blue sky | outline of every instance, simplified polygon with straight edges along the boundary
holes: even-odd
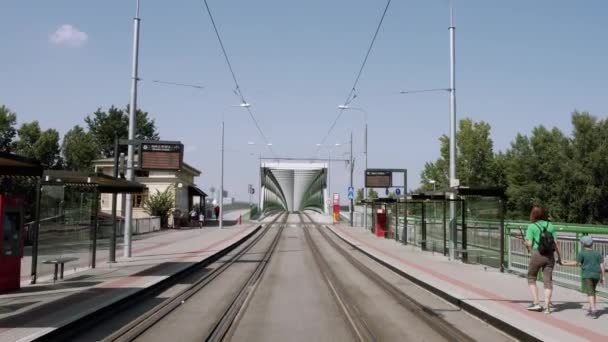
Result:
[[[496,150],[505,150],[517,132],[529,133],[534,125],[543,124],[570,132],[570,113],[577,108],[605,118],[608,109],[605,25],[608,2],[601,0],[574,1],[564,0],[508,1],[456,0],[458,116],[490,122]],[[323,138],[352,85],[384,5],[384,1],[360,0],[263,1],[209,0],[244,94],[278,156],[315,157],[316,145]],[[93,1],[62,0],[48,1],[5,0],[0,5],[0,39],[4,47],[0,59],[0,102],[17,112],[20,123],[37,119],[43,128],[55,128],[64,133],[99,107],[128,104],[134,1],[119,0]],[[230,106],[239,102],[232,92],[233,84],[201,0],[160,1],[142,0],[142,16],[139,105],[153,116],[163,139],[183,141],[187,147],[186,161],[204,171],[199,183],[205,189],[219,183],[219,129],[222,115],[226,122],[226,188],[239,198],[246,199],[247,182],[257,184],[257,161],[250,153],[270,155],[263,147],[249,146],[248,141],[262,142],[246,112]],[[369,167],[409,168],[411,188],[417,186],[424,162],[438,158],[438,137],[449,131],[447,94],[397,95],[401,89],[447,88],[449,77],[447,0],[394,0],[358,87],[358,97],[354,104],[369,111]],[[346,112],[326,143],[345,142],[353,129],[356,152],[362,152],[363,116],[357,112]],[[204,90],[163,86],[148,82],[155,79],[205,85]],[[347,184],[346,166],[335,163],[331,187]],[[74,31],[64,29],[64,34],[50,38],[62,25],[71,25]],[[358,168],[356,183],[361,184],[362,169]],[[357,154],[359,167],[363,157]]]

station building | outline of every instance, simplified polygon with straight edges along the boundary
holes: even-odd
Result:
[[[139,170],[139,155],[134,155],[135,181],[144,185],[145,189],[142,193],[133,195],[133,218],[143,218],[151,216],[144,209],[144,202],[150,196],[156,194],[157,191],[162,192],[171,187],[175,194],[174,199],[175,199],[174,208],[181,211],[185,216],[195,206],[204,212],[205,201],[207,194],[200,189],[196,184],[196,178],[201,175],[201,171],[183,161],[179,170],[155,169]],[[107,158],[105,159],[99,159],[94,161],[95,172],[102,173],[108,175],[113,175],[114,171],[114,158]],[[105,213],[110,214],[112,209],[112,194],[102,194],[100,204],[100,210]],[[125,210],[125,196],[122,195],[117,197],[117,216],[124,216]]]

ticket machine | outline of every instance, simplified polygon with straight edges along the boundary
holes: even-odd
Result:
[[[376,236],[379,237],[385,237],[385,234],[387,230],[387,223],[386,210],[385,208],[381,208],[376,210],[376,224],[375,228]]]
[[[21,260],[23,253],[23,201],[8,196],[0,195],[0,294],[19,289],[20,285]]]

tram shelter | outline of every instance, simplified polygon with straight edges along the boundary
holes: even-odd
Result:
[[[505,205],[505,189],[501,187],[473,186],[459,186],[443,192],[429,192],[412,194],[410,201],[410,215],[408,215],[408,229],[411,233],[407,242],[420,246],[424,250],[448,254],[450,238],[450,229],[449,214],[450,206],[454,204],[455,218],[452,224],[456,227],[455,241],[455,255],[465,262],[473,262],[499,268],[503,271],[505,262],[505,240],[504,227]],[[451,194],[455,195],[453,200]]]
[[[114,260],[117,242],[117,225],[112,219],[102,216],[100,212],[100,198],[102,193],[118,194],[129,193],[140,193],[144,191],[144,185],[99,173],[90,173],[66,171],[46,170],[42,176],[40,191],[40,224],[34,227],[35,232],[33,235],[31,269],[33,284],[39,273],[52,273],[54,267],[55,279],[57,274],[57,261],[71,262],[67,265],[75,268],[86,267],[95,268],[98,262],[103,260],[108,261]]]

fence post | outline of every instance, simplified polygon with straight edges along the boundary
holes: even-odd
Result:
[[[442,210],[443,212],[443,220],[442,218],[443,226],[443,252],[444,256],[447,256],[448,252],[447,243],[447,224],[446,220],[447,212],[447,201],[444,197]]]
[[[425,203],[424,199],[421,203],[421,242],[420,240],[422,250],[426,250],[427,235],[426,226],[425,204]]]
[[[501,198],[499,201],[499,210],[500,228],[499,226],[500,232],[500,272],[504,272],[505,256],[504,250],[505,248],[505,243],[504,210],[504,202]],[[509,236],[509,240],[510,242],[510,238]]]
[[[467,235],[466,212],[466,202],[464,198],[461,201],[461,205],[462,213],[461,212],[462,219],[462,250],[466,252],[462,254],[462,261],[466,263],[467,261],[468,263],[468,252],[467,239]],[[457,247],[457,242],[456,245]]]
[[[577,256],[580,251],[580,242],[579,244],[580,238],[580,234],[577,232],[575,236],[576,237],[575,246],[575,257]],[[580,273],[580,290],[583,291],[584,291],[582,273],[582,267]]]

